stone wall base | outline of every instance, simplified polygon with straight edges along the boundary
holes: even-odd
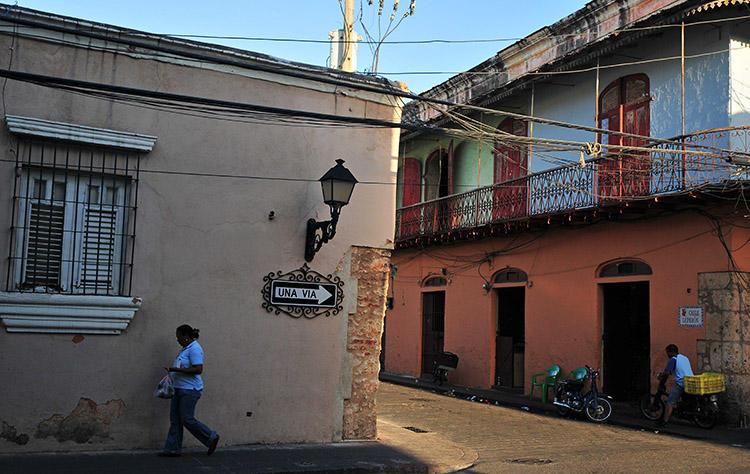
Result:
[[[699,303],[704,307],[704,320],[706,331],[706,338],[697,341],[697,350],[696,373],[715,372],[725,374],[726,390],[720,400],[720,407],[725,421],[732,425],[746,426],[750,415],[750,273],[740,272],[712,272],[698,274],[698,291]]]

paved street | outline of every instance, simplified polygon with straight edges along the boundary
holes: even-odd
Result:
[[[608,425],[596,425],[589,422],[539,415],[515,409],[473,402],[436,394],[428,391],[382,382],[378,392],[378,415],[380,419],[404,427],[412,427],[434,433],[456,443],[476,450],[479,457],[474,467],[463,472],[489,473],[506,472],[525,472],[539,469],[552,472],[632,472],[636,471],[667,472],[747,472],[750,468],[750,450],[660,434],[653,431],[642,431]]]

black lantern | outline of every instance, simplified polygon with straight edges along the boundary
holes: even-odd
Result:
[[[341,208],[349,203],[354,186],[358,182],[348,169],[343,166],[344,160],[336,159],[337,164],[326,172],[320,179],[324,203],[330,206],[331,220],[319,222],[312,218],[308,220],[305,250],[305,260],[311,263],[316,252],[326,243],[334,237]]]

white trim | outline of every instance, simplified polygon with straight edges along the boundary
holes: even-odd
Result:
[[[146,152],[151,152],[158,137],[130,132],[97,128],[81,125],[6,114],[5,118],[9,129],[13,133],[55,139],[71,141],[82,143]]]
[[[0,318],[8,332],[37,333],[107,334],[119,334],[126,329],[136,312],[141,306],[141,298],[99,296],[19,293],[0,292]]]

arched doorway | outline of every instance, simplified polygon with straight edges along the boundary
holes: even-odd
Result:
[[[602,265],[598,271],[602,300],[602,376],[603,390],[617,400],[637,400],[643,393],[650,391],[650,301],[648,276],[652,274],[650,266],[643,262],[635,260],[621,260]],[[617,282],[607,282],[612,278],[618,278]]]
[[[508,389],[523,390],[524,382],[525,324],[525,292],[527,279],[527,274],[521,270],[513,268],[507,268],[500,271],[493,276],[493,285],[497,303],[497,315],[495,347],[495,387]]]

